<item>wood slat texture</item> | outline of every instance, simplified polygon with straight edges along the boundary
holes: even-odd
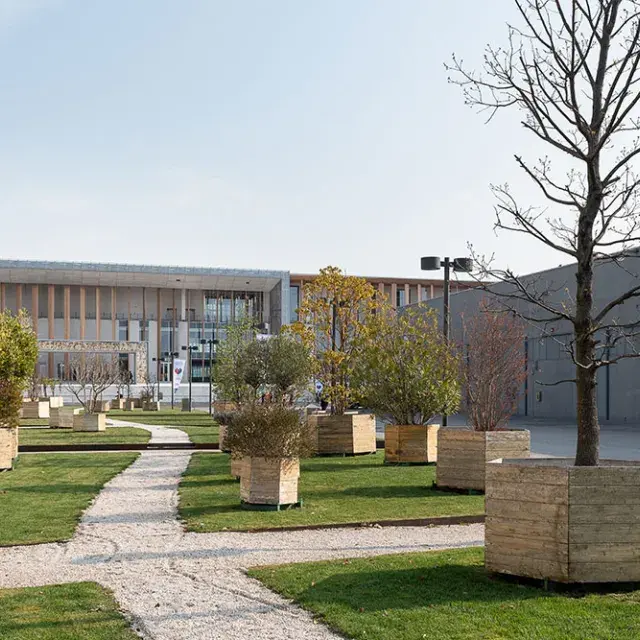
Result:
[[[343,415],[332,415],[319,412],[311,414],[307,418],[315,443],[316,452],[321,455],[334,454],[348,454],[375,453],[376,447],[375,419],[372,414],[365,414],[347,413]]]
[[[530,449],[530,434],[527,430],[484,432],[462,429],[443,428],[438,431],[438,457],[436,475],[436,483],[439,487],[448,488],[478,490],[483,491],[485,487],[486,462],[498,458],[529,457]]]
[[[240,494],[243,501],[250,504],[277,505],[290,505],[298,502],[298,485],[300,470],[298,459],[269,459],[257,457],[245,458],[241,479]]]
[[[535,578],[543,578],[573,583],[640,581],[640,467],[637,462],[605,461],[598,467],[576,467],[568,460],[549,459],[489,464],[487,472],[486,528],[487,570]]]
[[[394,463],[432,463],[437,461],[437,434],[440,427],[435,425],[386,425],[385,430],[385,462]]]
[[[79,415],[80,409],[72,407],[52,407],[50,410],[49,426],[52,428],[67,428],[72,429],[74,425],[74,415]]]
[[[14,460],[17,456],[18,438],[18,429],[0,427],[0,470],[5,470],[12,469]]]
[[[27,419],[48,418],[50,417],[50,405],[48,401],[24,401],[22,407],[22,417]]]

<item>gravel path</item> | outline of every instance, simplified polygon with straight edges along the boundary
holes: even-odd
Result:
[[[482,544],[484,531],[481,525],[470,526],[342,529],[265,533],[185,533],[176,518],[178,482],[188,463],[191,452],[145,452],[125,471],[108,483],[84,516],[74,538],[69,543],[0,549],[0,587],[21,587],[92,579],[114,590],[117,599],[143,637],[152,640],[325,640],[339,637],[322,625],[314,624],[310,615],[276,595],[245,575],[243,568],[262,564],[374,555]]]
[[[187,433],[179,429],[157,425],[151,425],[109,418],[107,421],[107,426],[120,427],[131,427],[143,429],[151,433],[150,443],[187,443],[191,442]]]

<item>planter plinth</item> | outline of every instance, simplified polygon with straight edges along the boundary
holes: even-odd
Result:
[[[28,419],[50,418],[50,406],[48,398],[46,401],[24,401],[22,407],[22,417]]]
[[[347,413],[340,415],[333,415],[321,412],[310,414],[307,419],[310,429],[312,430],[316,453],[320,455],[352,455],[376,452],[375,416],[371,414]]]
[[[256,457],[245,458],[245,463],[241,478],[240,491],[241,503],[249,505],[259,505],[283,508],[298,504],[298,484],[300,472],[299,459],[271,459]]]
[[[438,456],[436,474],[436,483],[439,488],[485,490],[486,462],[500,458],[527,458],[530,454],[530,432],[526,430],[476,431],[465,429],[441,428],[438,433]]]
[[[50,410],[49,426],[52,428],[73,428],[74,424],[74,416],[79,415],[81,409],[72,407],[66,407],[52,407]]]
[[[18,428],[0,427],[0,470],[11,470],[18,453]]]
[[[106,414],[102,413],[86,414],[76,415],[75,414],[73,422],[73,431],[98,432],[106,431]]]
[[[385,425],[385,463],[396,464],[425,464],[437,462],[437,436],[440,426],[435,424],[428,425]]]
[[[605,460],[597,467],[576,467],[570,459],[530,459],[497,461],[487,464],[486,487],[485,563],[488,571],[536,579],[550,580],[563,583],[640,582],[640,461]]]

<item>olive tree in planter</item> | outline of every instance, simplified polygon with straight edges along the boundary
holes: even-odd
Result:
[[[23,392],[27,389],[37,361],[37,339],[28,316],[22,311],[13,316],[8,310],[0,314],[0,470],[12,469],[14,461],[18,454],[18,430]]]
[[[467,419],[470,429],[443,428],[439,434],[439,456],[436,474],[437,487],[445,488],[485,490],[486,463],[494,459],[508,457],[530,457],[530,433],[526,430],[508,430],[509,418],[515,413],[526,376],[526,361],[524,353],[525,334],[522,321],[512,314],[498,312],[482,302],[479,313],[464,324],[466,354],[463,377],[465,381]]]
[[[273,337],[266,342],[266,365],[265,378],[268,386],[277,402],[292,405],[302,391],[308,387],[312,374],[312,362],[309,348],[301,341],[288,333],[284,333]]]
[[[355,398],[351,382],[356,360],[357,346],[369,330],[374,316],[373,312],[381,303],[376,297],[376,290],[362,278],[344,275],[338,267],[326,267],[320,271],[319,276],[304,286],[302,300],[298,310],[299,320],[291,325],[291,331],[299,336],[312,354],[315,376],[323,385],[323,393],[329,404],[329,413],[313,413],[308,419],[316,434],[317,452],[321,454],[351,454],[376,452],[375,422],[373,414],[361,414],[347,411]]]
[[[429,423],[434,416],[442,413],[451,414],[457,411],[460,399],[459,370],[458,357],[444,340],[435,311],[416,307],[399,315],[390,309],[376,314],[369,333],[360,346],[352,380],[358,398],[362,404],[374,410],[377,415],[388,417],[391,421],[385,428],[385,463],[434,463],[437,458],[437,437],[439,425]]]
[[[640,581],[640,544],[636,531],[640,516],[640,469],[635,462],[599,460],[599,426],[596,388],[598,368],[638,355],[635,342],[639,327],[635,308],[625,317],[622,307],[640,296],[637,269],[637,252],[631,245],[640,241],[639,179],[634,166],[640,156],[640,94],[640,5],[629,0],[569,0],[551,3],[546,0],[517,0],[520,22],[509,26],[507,46],[486,48],[483,73],[468,71],[455,57],[451,66],[452,80],[462,86],[468,103],[486,110],[491,118],[500,110],[513,108],[521,114],[522,126],[544,150],[536,150],[533,163],[518,154],[515,161],[538,190],[544,205],[519,203],[508,187],[496,187],[498,227],[526,234],[575,262],[576,286],[565,294],[537,279],[522,280],[509,270],[485,269],[505,284],[494,289],[506,306],[538,323],[540,335],[555,339],[547,328],[564,323],[573,335],[563,346],[575,365],[575,377],[567,383],[576,384],[577,447],[575,459],[511,460],[489,465],[486,477],[486,567],[492,571],[567,582]],[[596,302],[592,285],[599,269],[619,269],[622,276],[635,275],[636,282],[621,288],[615,276],[608,281],[615,283]]]
[[[308,426],[302,421],[300,413],[279,403],[247,405],[234,416],[232,428],[227,435],[227,445],[231,449],[233,458],[242,459],[242,468],[240,489],[242,505],[248,508],[268,508],[277,509],[299,506],[298,485],[300,472],[299,459],[308,456],[312,451],[312,443]]]
[[[70,381],[67,386],[68,389],[82,406],[84,410],[83,414],[75,415],[73,421],[73,430],[78,431],[90,431],[94,432],[106,430],[106,416],[104,404],[101,399],[102,394],[107,388],[116,383],[120,374],[120,368],[117,358],[96,353],[87,353],[73,357],[70,364]]]

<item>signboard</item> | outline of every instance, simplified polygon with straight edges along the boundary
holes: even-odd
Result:
[[[176,359],[174,360],[173,377],[173,386],[174,392],[178,390],[181,384],[185,366],[185,360]]]

